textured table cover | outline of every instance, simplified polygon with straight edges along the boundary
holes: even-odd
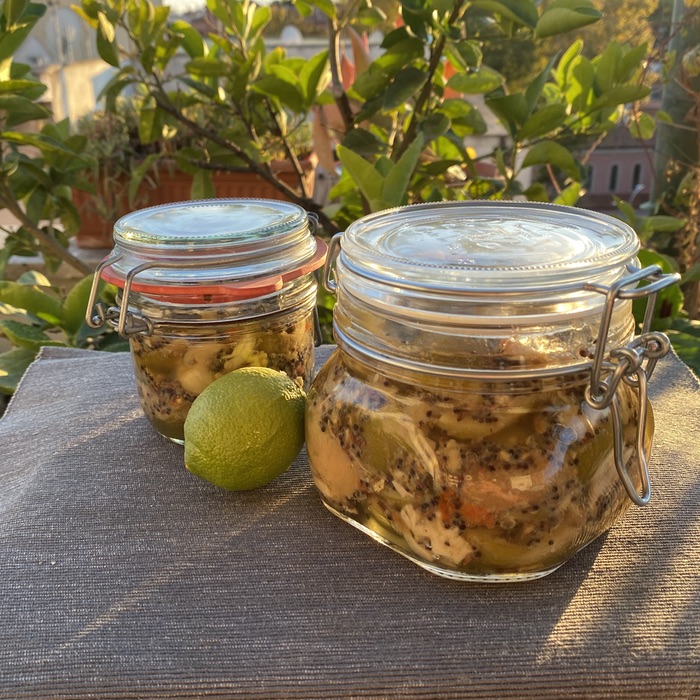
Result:
[[[649,507],[630,510],[624,521],[552,575],[535,582],[501,585],[458,583],[433,576],[327,513],[313,489],[304,454],[271,486],[249,493],[227,493],[186,472],[181,448],[156,435],[139,409],[129,356],[47,348],[27,372],[0,425],[0,698],[581,698],[700,698],[700,394],[697,380],[675,356],[662,361],[652,381],[658,430],[652,466],[654,493]]]

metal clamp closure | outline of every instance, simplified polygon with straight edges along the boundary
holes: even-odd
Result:
[[[112,307],[106,308],[102,302],[97,302],[97,295],[102,271],[122,259],[122,255],[117,255],[102,260],[97,266],[94,274],[86,311],[85,321],[88,326],[96,329],[108,322],[116,326],[120,336],[125,338],[138,333],[151,334],[154,326],[149,318],[132,311],[128,311],[127,299],[132,285],[134,276],[147,267],[151,267],[154,263],[148,263],[132,270],[127,276],[122,294],[122,302],[120,307]]]
[[[657,361],[670,351],[670,340],[662,333],[650,331],[657,295],[660,290],[676,283],[680,276],[676,274],[664,274],[659,266],[655,265],[644,269],[633,269],[630,274],[608,287],[592,283],[585,286],[587,290],[605,294],[606,300],[597,341],[597,347],[591,370],[591,380],[585,395],[587,403],[596,410],[610,409],[612,419],[615,465],[619,476],[631,500],[638,506],[646,505],[650,499],[651,493],[648,463],[644,441],[647,419],[647,383],[652,374]],[[612,349],[609,353],[609,360],[605,360],[607,352],[606,343],[616,299],[634,300],[647,297],[642,333],[624,347]],[[623,426],[617,390],[621,381],[637,390],[639,406],[633,457],[633,463],[640,477],[641,494],[636,488],[627,468],[623,452],[624,445]],[[638,286],[642,280],[649,280],[645,286]]]
[[[334,276],[335,262],[342,249],[341,242],[343,232],[334,234],[329,243],[328,251],[323,271],[322,283],[324,288],[330,293],[335,294],[337,290],[337,283]]]

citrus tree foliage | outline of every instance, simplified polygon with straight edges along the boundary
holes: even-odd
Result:
[[[552,51],[566,49],[567,39],[576,38],[584,42],[584,53],[590,58],[603,52],[612,38],[624,44],[635,45],[646,43],[651,48],[655,39],[652,18],[659,5],[659,0],[594,0],[594,5],[601,15],[601,20],[576,30],[568,37],[553,37],[547,42],[546,49]],[[549,0],[544,1],[545,6],[549,4]]]
[[[8,229],[5,247],[0,250],[0,278],[10,256],[42,254],[49,269],[55,269],[64,260],[86,274],[90,270],[66,251],[68,237],[78,229],[79,217],[71,198],[73,186],[79,181],[86,162],[80,154],[85,140],[71,134],[68,122],[52,123],[50,111],[40,102],[47,88],[31,74],[29,66],[13,61],[14,55],[45,11],[47,5],[21,0],[5,0],[0,6],[0,206],[13,214],[21,223],[18,229]]]
[[[68,238],[79,227],[79,216],[72,202],[72,189],[80,184],[87,162],[81,155],[86,139],[71,134],[68,122],[52,123],[50,111],[40,102],[47,88],[31,74],[29,67],[13,60],[14,55],[45,11],[45,4],[36,4],[23,0],[5,0],[0,7],[0,207],[12,213],[19,223],[5,230],[6,240],[0,251],[0,333],[10,344],[10,349],[0,354],[0,394],[10,394],[42,345],[63,345],[105,349],[118,347],[120,339],[107,329],[96,333],[83,322],[92,275],[85,278],[65,295],[56,289],[45,275],[31,270],[12,282],[2,279],[7,262],[12,255],[42,255],[46,269],[53,271],[64,261],[86,275],[91,272],[89,267],[72,256],[66,249]]]
[[[402,0],[396,26],[385,35],[379,56],[371,59],[361,35],[386,21],[385,14],[368,0],[352,0],[339,6],[328,0],[297,0],[296,7],[303,14],[314,10],[325,15],[329,29],[328,48],[309,60],[286,56],[281,48],[266,50],[262,35],[271,18],[271,8],[244,0],[206,0],[220,30],[204,38],[182,19],[171,20],[168,7],[155,7],[147,0],[82,0],[81,14],[95,28],[97,47],[103,59],[118,70],[103,94],[109,106],[126,88],[141,96],[141,137],[146,142],[186,126],[207,137],[204,149],[180,149],[174,154],[181,166],[195,172],[194,196],[211,193],[210,171],[244,165],[272,181],[276,180],[268,164],[273,151],[296,161],[289,137],[302,121],[313,119],[317,156],[331,168],[335,156],[343,173],[332,194],[334,203],[324,210],[307,195],[277,182],[279,189],[310,211],[315,211],[329,233],[365,212],[412,202],[481,197],[524,197],[575,203],[580,195],[583,172],[578,153],[567,145],[572,138],[597,137],[618,124],[627,105],[645,97],[649,90],[639,80],[646,47],[610,43],[601,55],[587,59],[580,41],[553,57],[524,89],[511,92],[503,75],[484,61],[484,37],[512,37],[537,44],[549,37],[576,31],[601,19],[591,0],[556,0],[544,6],[531,0]],[[509,138],[503,147],[477,158],[464,141],[485,131],[484,104],[506,127]],[[238,122],[220,129],[193,124],[186,114],[196,105],[213,115],[238,115]],[[526,189],[521,182],[523,167],[546,168],[550,181]],[[118,43],[118,26],[130,37],[126,46]],[[341,45],[353,46],[350,66]]]

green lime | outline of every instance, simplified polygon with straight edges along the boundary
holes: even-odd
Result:
[[[263,367],[245,367],[224,375],[205,388],[192,404],[184,424],[185,465],[191,472],[216,485],[229,490],[251,490],[265,485],[286,471],[303,446],[304,440],[304,414],[306,397],[304,391],[283,372]]]

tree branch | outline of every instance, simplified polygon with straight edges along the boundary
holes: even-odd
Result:
[[[42,248],[84,275],[88,275],[93,273],[94,269],[87,265],[82,261],[74,256],[53,237],[38,227],[32,220],[28,218],[24,211],[14,197],[8,196],[7,187],[3,184],[2,188],[3,192],[0,201],[5,208],[16,218],[20,221],[22,227],[29,231],[32,235],[39,243]]]
[[[427,106],[432,92],[433,78],[442,58],[445,49],[446,39],[444,33],[441,33],[438,38],[431,53],[426,80],[415,102],[413,112],[404,136],[393,156],[392,160],[397,161],[415,140],[418,127],[417,115],[421,115]],[[464,10],[465,0],[457,0],[454,5],[448,21],[449,26],[458,22]]]

